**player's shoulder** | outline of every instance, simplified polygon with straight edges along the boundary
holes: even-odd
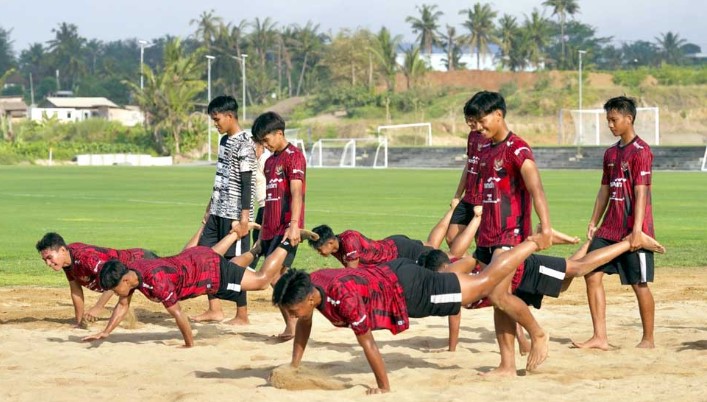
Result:
[[[643,152],[652,152],[651,149],[650,145],[644,140],[641,137],[637,136],[631,145],[636,151]]]

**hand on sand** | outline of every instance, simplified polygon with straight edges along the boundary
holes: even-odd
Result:
[[[82,338],[82,341],[86,342],[87,341],[91,341],[103,339],[107,338],[109,334],[108,334],[104,332],[98,332],[100,333],[93,334],[86,337]]]

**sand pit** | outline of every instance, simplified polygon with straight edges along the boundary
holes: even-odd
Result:
[[[121,327],[103,342],[83,343],[80,338],[103,329],[108,314],[85,330],[72,327],[73,310],[67,288],[0,288],[0,401],[50,400],[55,401],[97,400],[186,401],[221,400],[227,398],[256,402],[273,401],[360,401],[376,381],[351,330],[335,328],[320,315],[315,315],[312,333],[300,370],[288,368],[293,342],[277,343],[272,336],[282,330],[281,314],[268,304],[269,292],[250,292],[249,303],[252,325],[236,327],[218,323],[193,325],[196,346],[186,350],[174,321],[161,306],[137,294],[132,300],[137,322]],[[389,374],[392,393],[370,397],[388,401],[487,401],[567,400],[578,401],[635,400],[704,401],[707,394],[707,269],[659,269],[652,289],[656,300],[656,350],[635,350],[640,337],[640,321],[632,290],[618,286],[618,278],[607,277],[608,324],[611,352],[571,349],[571,340],[585,340],[592,332],[582,281],[578,281],[562,299],[549,300],[535,316],[551,335],[549,358],[535,373],[525,373],[525,357],[517,356],[518,378],[488,380],[477,374],[490,371],[499,362],[491,310],[463,312],[459,347],[456,353],[445,352],[447,331],[445,318],[414,319],[409,330],[397,336],[379,330],[374,334]],[[190,316],[200,313],[207,305],[205,297],[185,301],[181,306]],[[235,306],[226,302],[227,313],[234,314]],[[90,303],[99,295],[86,292]]]

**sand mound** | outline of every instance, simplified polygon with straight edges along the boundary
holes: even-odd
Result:
[[[269,379],[272,386],[279,389],[296,390],[341,390],[351,387],[340,380],[333,378],[325,372],[311,367],[301,366],[297,368],[293,368],[288,364],[274,368]]]

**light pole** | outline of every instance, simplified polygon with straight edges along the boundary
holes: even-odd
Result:
[[[587,52],[583,50],[578,50],[579,56],[579,76],[578,80],[579,88],[579,128],[578,149],[583,143],[583,131],[582,100],[582,55]]]
[[[210,55],[206,55],[207,61],[207,105],[211,100],[211,64],[215,57]],[[212,139],[211,135],[212,129],[212,125],[210,120],[210,116],[207,116],[208,134],[208,161],[211,162],[212,158]]]
[[[148,42],[144,40],[139,40],[138,43],[140,47],[140,87],[141,91],[143,90],[144,86],[144,76],[143,78],[144,73],[143,69],[144,63],[144,49],[150,46]]]
[[[242,82],[243,93],[242,106],[243,113],[242,114],[242,120],[245,121],[246,117],[246,91],[247,87],[246,74],[246,62],[247,54],[243,54],[240,56],[231,56],[232,58],[241,62]]]

